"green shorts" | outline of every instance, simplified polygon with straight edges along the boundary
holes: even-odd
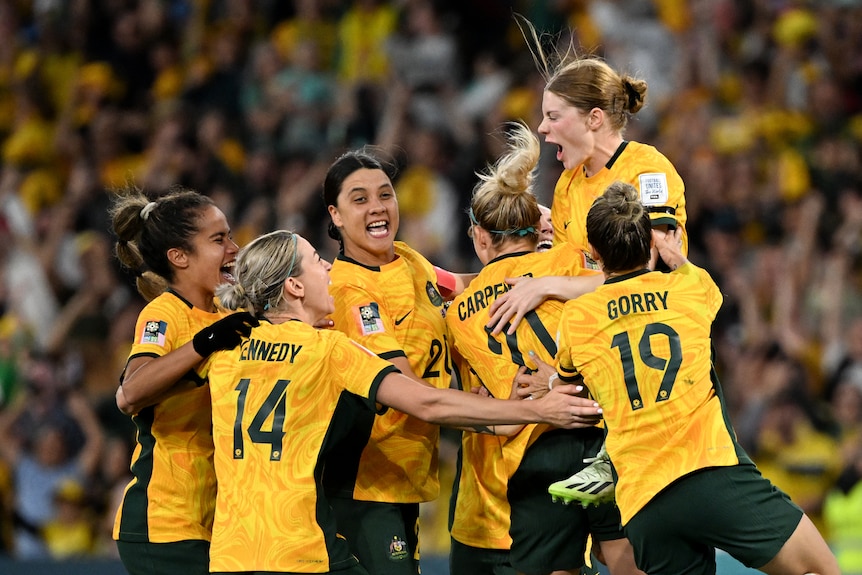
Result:
[[[419,503],[404,504],[360,501],[332,496],[329,501],[335,515],[339,533],[347,539],[350,548],[367,571],[376,575],[419,575],[419,552],[418,529]]]
[[[748,567],[758,569],[773,559],[795,530],[803,515],[803,511],[761,474],[753,464],[743,464],[735,466],[706,468],[682,477],[663,490],[635,515],[624,528],[633,546],[637,567],[648,573],[684,573],[688,575],[712,574],[716,572],[715,548],[722,549]]]
[[[201,540],[189,540],[165,543],[136,542],[118,541],[116,543],[122,563],[130,575],[152,575],[181,573],[185,575],[209,575],[209,558],[210,542]]]
[[[555,570],[573,570],[582,566],[584,562],[588,535],[592,534],[594,540],[624,539],[619,511],[614,502],[584,508],[577,504],[565,505],[553,502],[548,492],[548,486],[581,470],[587,465],[583,460],[597,454],[604,440],[603,430],[596,428],[570,430],[556,429],[542,434],[526,452],[517,470],[509,480],[507,497],[511,507],[510,535],[513,541],[509,559],[516,570],[527,575],[548,573]]]
[[[477,548],[463,544],[452,538],[449,557],[449,575],[518,575],[509,561],[509,550]]]

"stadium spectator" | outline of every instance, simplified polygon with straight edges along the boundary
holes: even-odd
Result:
[[[72,480],[84,485],[91,481],[98,465],[103,443],[103,432],[87,397],[77,389],[54,359],[30,354],[25,369],[26,390],[17,396],[14,403],[0,414],[0,433],[5,439],[0,444],[0,454],[12,471],[14,496],[14,557],[21,559],[45,559],[52,555],[45,537],[45,530],[51,521],[58,519],[58,505],[53,496],[64,482]]]

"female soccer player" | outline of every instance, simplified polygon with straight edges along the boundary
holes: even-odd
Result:
[[[593,259],[600,263],[606,281],[597,290],[566,303],[560,325],[557,365],[561,382],[581,378],[602,408],[606,429],[606,447],[618,477],[617,501],[625,531],[634,548],[638,567],[651,575],[716,573],[715,548],[722,548],[745,565],[775,575],[812,573],[838,575],[837,562],[808,516],[762,476],[740,446],[727,419],[721,388],[711,364],[711,325],[722,302],[721,293],[707,272],[688,262],[681,251],[682,229],[668,234],[652,230],[648,208],[642,205],[640,192],[631,185],[617,181],[594,203],[587,216],[587,235]],[[672,273],[655,273],[646,268],[654,242]]]
[[[257,321],[247,313],[226,315],[215,307],[214,291],[217,284],[232,281],[231,272],[237,250],[224,214],[205,196],[193,191],[176,191],[151,201],[141,192],[131,190],[118,196],[112,208],[113,229],[117,237],[116,252],[121,263],[136,273],[139,292],[149,301],[138,317],[131,352],[115,398],[120,409],[131,416],[137,428],[137,444],[131,466],[133,476],[117,512],[113,533],[123,564],[132,575],[163,574],[206,575],[209,571],[208,559],[216,491],[208,389],[192,370],[215,350],[234,347]]]
[[[339,241],[341,248],[331,271],[335,310],[333,317],[335,327],[396,366],[405,375],[434,388],[448,388],[450,383],[450,361],[444,314],[444,297],[438,284],[441,272],[420,254],[395,238],[399,228],[399,210],[390,167],[364,151],[352,151],[340,156],[329,168],[324,183],[323,196],[331,217],[329,235]],[[418,575],[418,527],[419,503],[436,499],[440,490],[437,472],[439,427],[395,410],[380,415],[366,414],[367,421],[358,424],[354,445],[344,444],[345,454],[336,454],[328,465],[327,487],[340,527],[361,561],[371,572],[383,575]]]
[[[356,560],[324,493],[323,482],[330,473],[331,452],[341,442],[355,438],[354,422],[363,412],[384,414],[386,405],[437,424],[469,426],[480,432],[492,424],[542,421],[567,427],[598,410],[579,408],[571,386],[536,401],[502,401],[446,389],[435,389],[396,372],[397,368],[336,330],[318,330],[312,327],[334,311],[333,298],[328,294],[330,266],[305,239],[283,229],[260,237],[239,251],[235,267],[236,285],[222,285],[216,293],[227,308],[253,310],[261,322],[239,348],[214,354],[200,373],[207,376],[211,387],[215,460],[218,490],[211,554],[211,568],[214,573],[251,572],[375,574]],[[407,552],[393,541],[392,554]]]
[[[555,242],[566,240],[589,253],[586,235],[586,215],[593,201],[614,181],[628,182],[639,190],[641,201],[648,210],[653,225],[660,229],[675,227],[682,229],[683,252],[687,253],[686,213],[683,181],[670,161],[652,146],[623,139],[628,120],[644,106],[648,83],[616,71],[601,59],[579,57],[571,50],[552,67],[542,49],[534,28],[527,20],[518,19],[538,66],[547,80],[542,101],[543,119],[538,128],[546,141],[557,145],[557,160],[563,164],[564,170],[555,187],[551,213]],[[495,334],[505,329],[511,334],[526,313],[548,297],[567,300],[589,291],[598,285],[596,278],[587,279],[555,276],[519,279],[513,289],[493,303],[489,325]],[[600,450],[591,466],[555,486],[555,491],[579,496],[585,503],[613,499],[614,487],[604,451]],[[605,490],[595,491],[596,483],[607,486]]]
[[[586,215],[593,201],[614,181],[628,182],[638,189],[643,203],[648,209],[653,225],[660,227],[673,226],[682,228],[683,250],[687,254],[686,213],[683,181],[670,161],[652,146],[624,139],[628,119],[642,108],[646,100],[647,82],[616,71],[600,58],[579,57],[571,50],[554,65],[546,58],[532,23],[518,19],[538,66],[546,79],[542,105],[543,120],[537,128],[547,142],[557,145],[556,159],[565,167],[555,187],[551,211],[555,243],[567,241],[589,253],[586,235]],[[514,281],[515,287],[492,305],[490,326],[497,334],[509,322],[508,332],[512,333],[526,312],[547,298],[570,299],[597,287],[595,281],[559,276],[547,276],[543,278],[522,278]]]
[[[612,502],[590,509],[554,505],[547,493],[547,484],[583,468],[583,458],[596,452],[603,441],[603,432],[589,419],[582,429],[560,430],[537,424],[516,429],[510,438],[476,434],[463,434],[460,477],[454,497],[450,565],[452,575],[495,575],[507,568],[509,573],[578,573],[584,562],[588,534],[600,541],[605,560],[614,574],[637,572],[631,550],[619,526],[619,513]],[[540,142],[525,125],[514,123],[508,152],[483,175],[474,191],[469,212],[474,250],[485,267],[452,303],[446,316],[456,357],[464,359],[458,371],[471,375],[495,397],[508,397],[519,366],[536,366],[536,358],[551,363],[557,351],[555,339],[563,302],[549,299],[527,314],[513,335],[489,335],[486,325],[489,305],[506,289],[506,278],[540,276],[567,272],[573,276],[599,274],[586,268],[584,252],[565,242],[544,253],[536,253],[542,211],[531,190],[533,172],[539,157]]]

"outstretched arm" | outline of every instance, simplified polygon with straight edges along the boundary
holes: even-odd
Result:
[[[499,334],[509,324],[507,334],[513,334],[521,320],[530,311],[536,308],[547,299],[569,300],[592,291],[604,282],[604,277],[600,274],[581,276],[552,276],[507,278],[506,282],[514,287],[497,298],[489,308],[489,322],[485,325],[492,330],[493,335]]]
[[[69,412],[82,429],[85,439],[84,444],[78,456],[79,467],[85,476],[91,477],[95,474],[100,462],[104,446],[104,434],[94,411],[85,396],[79,392],[72,392],[67,399],[67,406]]]
[[[581,391],[575,385],[559,385],[542,399],[531,401],[512,401],[489,398],[452,389],[438,389],[420,384],[400,374],[392,373],[384,378],[379,387],[376,398],[379,403],[389,406],[429,422],[452,427],[468,427],[477,431],[486,431],[489,425],[505,424],[547,423],[559,427],[570,429],[579,426],[579,418],[594,416],[602,412],[597,403],[591,401],[589,406],[583,406],[583,399],[574,395]]]

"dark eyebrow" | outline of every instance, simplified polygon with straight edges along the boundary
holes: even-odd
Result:
[[[368,193],[369,191],[367,188],[358,186],[347,191],[348,194],[355,193]],[[377,191],[385,190],[393,190],[394,192],[394,187],[391,182],[388,182],[378,186]]]

